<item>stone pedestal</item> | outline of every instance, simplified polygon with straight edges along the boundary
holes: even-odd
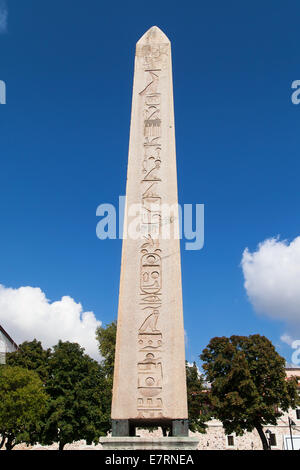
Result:
[[[116,420],[112,419],[112,437],[122,437],[126,436],[135,437],[136,435],[136,426],[141,427],[141,425],[149,426],[151,423],[148,419],[143,422],[140,420],[136,421],[128,420]],[[168,435],[171,437],[188,437],[189,433],[189,424],[188,419],[175,419],[177,420],[165,421],[161,424],[169,429],[170,434]],[[153,423],[155,426],[155,421]]]
[[[100,442],[103,446],[103,450],[167,450],[171,451],[180,450],[196,450],[199,440],[198,438],[194,437],[162,437],[156,438],[134,437],[103,437],[105,438],[100,438]]]

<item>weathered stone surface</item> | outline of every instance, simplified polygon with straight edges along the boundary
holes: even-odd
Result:
[[[167,437],[153,438],[131,437],[109,437],[105,438],[100,438],[100,442],[103,446],[103,450],[196,450],[199,440],[198,438],[194,437]]]
[[[187,419],[187,408],[181,280],[180,247],[178,237],[177,183],[171,55],[171,43],[160,29],[155,26],[146,32],[138,42],[136,48],[126,196],[126,201],[119,299],[117,338],[112,408],[112,420],[130,420],[139,424],[153,421],[161,423],[179,419]],[[132,218],[134,205],[141,205],[140,233],[134,240],[128,233]],[[162,209],[168,205],[176,208],[167,218]]]

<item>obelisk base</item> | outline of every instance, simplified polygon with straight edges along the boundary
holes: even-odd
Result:
[[[103,446],[103,450],[170,450],[196,450],[197,446],[199,442],[199,439],[195,437],[161,437],[157,438],[133,437],[106,437],[100,438],[100,442]]]
[[[156,422],[154,419],[150,424],[149,420],[147,424],[147,422],[124,419],[117,420],[113,418],[112,423],[112,437],[132,437],[136,436],[136,427],[142,428],[144,424],[146,426],[151,424],[153,427],[160,426],[164,426],[169,428],[170,432],[169,437],[188,437],[189,433],[189,424],[188,419],[175,419],[163,422]]]

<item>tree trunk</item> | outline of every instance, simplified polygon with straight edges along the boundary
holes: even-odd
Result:
[[[4,433],[2,436],[2,438],[0,444],[0,449],[3,447],[6,437]]]
[[[6,450],[10,451],[12,450],[14,446],[13,442],[14,438],[12,437],[8,437],[5,445],[6,449]]]
[[[256,424],[255,427],[261,439],[263,447],[263,450],[270,450],[269,444],[265,434],[261,425],[260,424]]]
[[[63,449],[65,445],[65,443],[61,441],[59,443],[59,451],[63,451]]]

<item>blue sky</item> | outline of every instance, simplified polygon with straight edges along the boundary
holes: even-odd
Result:
[[[100,241],[96,236],[96,207],[103,202],[116,203],[125,190],[135,43],[150,26],[158,25],[172,41],[179,198],[180,203],[205,203],[205,245],[201,251],[182,251],[182,273],[185,327],[187,334],[187,360],[195,360],[213,336],[260,333],[268,336],[290,363],[292,349],[279,338],[285,331],[284,319],[256,313],[246,293],[241,262],[244,249],[256,250],[258,243],[278,235],[283,239],[294,240],[299,234],[299,174],[300,170],[299,143],[300,107],[291,103],[291,82],[300,78],[299,27],[300,4],[296,1],[189,1],[182,3],[163,1],[152,5],[141,2],[105,2],[97,0],[6,0],[8,15],[7,29],[0,34],[0,78],[7,84],[7,105],[0,105],[0,194],[1,231],[0,258],[0,283],[7,288],[39,287],[51,303],[68,295],[105,324],[116,318],[121,254],[121,240]]]

